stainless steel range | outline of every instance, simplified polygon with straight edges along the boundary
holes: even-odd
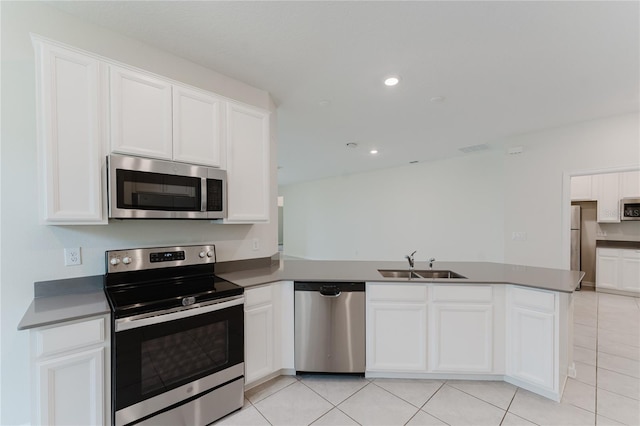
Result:
[[[214,273],[215,245],[191,245],[186,246],[120,250],[106,252],[105,292],[112,310],[112,417],[115,425],[206,425],[242,407],[244,398],[244,337],[243,288],[218,277]]]

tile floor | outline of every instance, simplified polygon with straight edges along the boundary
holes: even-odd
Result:
[[[282,376],[247,392],[243,409],[219,421],[216,425],[445,425],[640,425],[640,299],[592,292],[585,290],[575,293],[574,342],[577,378],[568,379],[561,404],[503,382],[372,379],[337,376]]]

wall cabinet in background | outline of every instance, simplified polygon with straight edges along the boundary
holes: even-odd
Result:
[[[632,171],[634,172],[609,173],[581,176],[575,176],[571,178],[571,201],[597,201],[597,222],[602,223],[620,223],[620,199],[625,198],[640,198],[640,171]]]

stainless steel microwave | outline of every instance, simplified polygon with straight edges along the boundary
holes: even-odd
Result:
[[[634,220],[640,221],[640,198],[623,198],[620,202],[621,221]]]
[[[112,154],[107,157],[108,178],[109,218],[128,219],[220,219],[226,217],[226,171],[210,167],[169,161]]]

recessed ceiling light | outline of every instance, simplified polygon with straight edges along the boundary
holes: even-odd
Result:
[[[324,99],[318,102],[319,106],[324,107],[326,107],[330,105],[332,101]]]
[[[442,96],[437,96],[430,98],[430,101],[434,103],[440,103],[444,102],[445,98]]]
[[[394,86],[398,84],[399,82],[399,77],[395,76],[389,76],[384,80],[384,84],[387,86]]]
[[[372,149],[371,151],[370,149],[370,154],[374,154],[372,155],[378,154],[378,150],[374,149]]]

